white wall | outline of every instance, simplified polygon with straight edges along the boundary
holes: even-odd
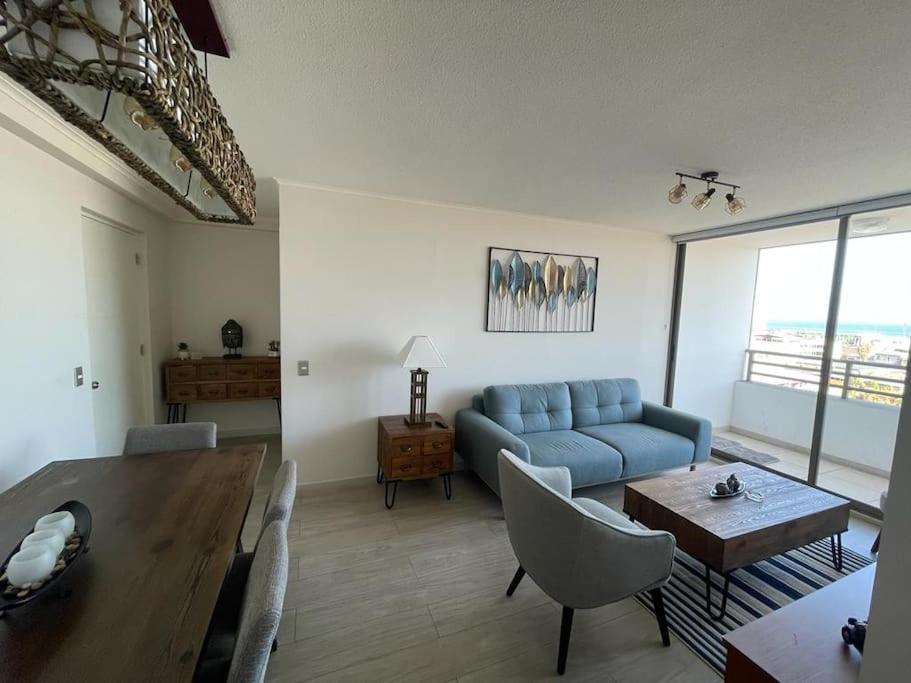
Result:
[[[899,413],[896,407],[852,399],[830,397],[827,402],[822,447],[823,454],[867,466],[887,475],[891,470]],[[738,381],[734,388],[734,408],[731,425],[735,429],[751,434],[770,437],[783,445],[795,447],[810,452],[817,397],[814,392],[753,382]]]
[[[759,250],[741,245],[732,240],[721,239],[687,244],[674,391],[674,407],[708,418],[716,429],[730,426],[734,382],[742,378],[745,352],[749,344],[753,299]]]
[[[911,535],[911,400],[904,400],[900,414],[889,491],[872,599],[869,630],[862,662],[860,679],[862,683],[876,683],[908,680],[908,620],[911,613],[911,590],[907,581],[911,575],[911,554],[908,550],[908,539]],[[905,397],[911,396],[911,374],[906,378]],[[862,618],[867,615],[854,615]]]
[[[284,412],[283,453],[299,462],[301,481],[310,482],[368,475],[375,471],[376,416],[407,412],[409,373],[395,365],[395,357],[412,334],[431,334],[449,366],[430,373],[428,406],[450,419],[456,410],[469,404],[471,395],[489,384],[625,376],[639,378],[646,399],[662,400],[674,248],[665,236],[493,211],[416,202],[280,184],[281,301]],[[599,256],[596,332],[589,334],[513,334],[484,332],[488,246]],[[297,377],[296,360],[311,360],[310,377]]]
[[[186,341],[192,350],[208,356],[224,354],[219,331],[228,318],[235,318],[244,328],[244,355],[265,355],[268,341],[279,338],[279,237],[275,227],[249,229],[194,223],[178,223],[173,226],[169,275],[171,319],[170,358],[176,354],[176,343]],[[220,435],[259,434],[279,431],[277,412],[273,400],[252,401],[189,405],[187,420],[217,422]]]
[[[143,232],[146,237],[146,265],[149,282],[151,336],[148,371],[156,384],[158,380],[157,366],[167,352],[163,342],[170,339],[170,321],[163,270],[167,251],[167,229],[165,219],[74,169],[8,131],[0,127],[0,242],[0,355],[7,363],[0,400],[0,491],[27,476],[51,460],[95,456],[91,395],[88,383],[80,388],[73,387],[73,368],[82,364],[90,378],[81,217],[84,208]]]

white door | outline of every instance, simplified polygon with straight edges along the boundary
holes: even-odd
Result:
[[[143,403],[142,358],[140,354],[142,339],[142,313],[147,309],[142,300],[142,270],[138,262],[142,243],[139,235],[84,215],[82,219],[90,357],[90,364],[86,377],[91,388],[97,456],[121,454],[127,427],[143,423]]]

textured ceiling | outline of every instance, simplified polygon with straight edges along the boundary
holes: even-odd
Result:
[[[794,0],[531,2],[431,0],[357,2],[352,0],[250,2],[246,0],[221,0],[217,9],[231,48],[231,60],[209,59],[210,81],[257,176],[531,213],[671,233],[731,223],[719,200],[699,214],[687,205],[671,206],[665,199],[675,171],[719,170],[723,178],[742,185],[749,207],[740,221],[911,190],[911,91],[906,82],[911,69],[911,4],[905,0]],[[277,212],[275,192],[259,199],[264,216]]]

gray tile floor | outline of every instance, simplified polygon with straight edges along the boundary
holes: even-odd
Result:
[[[472,475],[459,474],[453,477],[453,500],[445,501],[440,480],[400,484],[395,508],[388,512],[383,505],[383,490],[370,479],[300,487],[289,530],[291,566],[277,653],[273,654],[265,680],[279,682],[314,680],[365,681],[472,681],[556,679],[555,664],[561,609],[527,578],[510,600],[503,593],[516,567],[497,499]],[[718,681],[716,674],[672,635],[672,647],[662,648],[654,618],[632,598],[600,609],[577,612],[565,680],[636,681]],[[282,456],[278,437],[267,437],[269,449],[244,535],[245,544],[253,544],[271,478]],[[878,528],[861,517],[854,517],[844,544],[866,554]],[[622,482],[584,490],[586,494],[618,509],[622,502]]]

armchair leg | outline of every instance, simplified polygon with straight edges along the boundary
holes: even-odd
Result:
[[[689,467],[689,471],[695,471],[696,467],[696,465],[695,464],[691,464]]]
[[[506,594],[508,596],[512,596],[521,581],[525,575],[525,569],[520,565],[517,570],[515,574],[508,587]]]
[[[663,593],[661,587],[650,590],[653,603],[661,637],[664,646],[670,646],[670,641],[666,615],[663,599]]]
[[[561,628],[557,671],[560,676],[565,673],[568,650],[574,613],[574,609],[564,606],[562,613]]]

